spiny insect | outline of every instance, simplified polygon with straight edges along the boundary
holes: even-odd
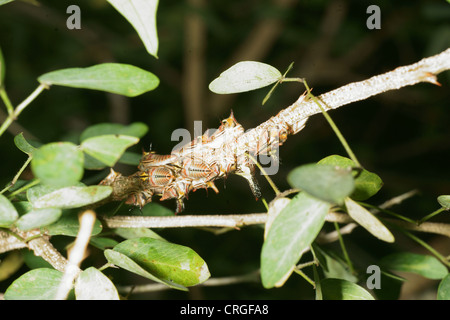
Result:
[[[138,166],[139,171],[130,177],[137,180],[140,187],[124,196],[126,203],[142,207],[152,200],[153,196],[159,196],[160,200],[175,199],[177,203],[177,213],[182,212],[184,208],[184,199],[187,199],[190,192],[200,189],[213,189],[216,193],[220,192],[214,184],[215,179],[224,178],[231,174],[236,174],[246,178],[255,197],[260,198],[260,191],[254,175],[255,171],[255,162],[249,155],[257,155],[261,153],[272,154],[276,147],[284,142],[292,130],[284,124],[273,122],[269,130],[262,130],[259,134],[259,138],[254,141],[249,141],[244,144],[237,144],[237,139],[244,134],[244,128],[237,122],[232,111],[230,116],[222,121],[218,129],[212,134],[207,133],[194,139],[190,142],[166,155],[160,155],[151,150],[143,153],[142,157]],[[114,184],[115,175],[104,179],[104,184]]]

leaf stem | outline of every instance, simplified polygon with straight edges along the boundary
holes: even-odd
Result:
[[[346,151],[349,156],[354,162],[358,167],[362,167],[355,155],[348,144],[346,140],[332,119],[328,114],[321,104],[313,94],[312,94],[310,89],[306,81],[304,79],[303,83],[308,93],[307,95],[315,102],[320,109],[325,118],[337,136]]]
[[[25,190],[34,186],[41,182],[40,181],[39,179],[36,179],[34,180],[28,184],[18,189],[11,193],[8,197],[8,199],[12,199],[13,198],[18,194],[19,194]]]
[[[276,195],[278,195],[281,193],[273,181],[268,175],[264,169],[257,161],[254,157],[249,154],[248,155],[248,156],[255,164],[260,170],[263,174],[273,189]]]
[[[417,221],[418,226],[419,225],[433,217],[438,214],[442,212],[443,211],[447,210],[446,208],[442,207],[441,208],[436,210],[428,215]]]
[[[340,245],[346,261],[352,274],[356,273],[355,272],[353,266],[353,265],[350,259],[344,243],[342,235],[341,235],[339,226],[337,222],[334,222],[334,225],[337,232]]]
[[[0,136],[3,134],[13,121],[17,119],[17,118],[26,107],[45,89],[49,87],[48,86],[44,84],[40,84],[30,95],[17,106],[15,110],[11,112],[10,108],[12,108],[12,105],[10,103],[8,98],[6,97],[6,101],[5,103],[5,98],[3,94],[1,96],[7,107],[9,115],[8,116],[3,123],[0,128]],[[8,105],[9,102],[9,107]]]
[[[8,186],[6,186],[2,191],[1,189],[0,194],[2,194],[8,190],[13,186],[14,186],[17,181],[22,173],[28,165],[30,162],[32,158],[30,155],[24,164],[20,169]]]
[[[9,115],[13,114],[14,108],[10,100],[4,87],[0,87],[0,96],[2,99],[6,107],[8,114]]]
[[[450,267],[450,262],[442,255],[432,247],[424,241],[411,233],[401,228],[399,228],[400,231],[419,244],[429,251],[445,264],[448,267]]]

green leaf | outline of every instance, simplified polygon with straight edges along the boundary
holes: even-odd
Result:
[[[83,141],[89,138],[105,135],[122,135],[131,136],[135,137],[140,138],[146,134],[148,130],[148,126],[145,124],[140,122],[136,122],[129,125],[125,125],[113,123],[102,123],[91,126],[84,130],[80,136],[80,141]]]
[[[228,94],[249,91],[261,88],[277,82],[282,76],[279,70],[267,64],[253,61],[243,61],[234,65],[225,71],[217,78],[210,83],[209,88],[212,92],[219,94]]]
[[[145,237],[157,239],[162,240],[166,240],[160,236],[152,230],[147,228],[117,228],[113,230],[115,233],[125,239],[129,239]]]
[[[14,281],[7,289],[4,296],[5,300],[51,300],[55,297],[63,275],[63,273],[53,269],[42,268],[29,271]]]
[[[303,251],[309,247],[320,231],[325,221],[325,217],[329,210],[330,204],[312,197],[303,192],[291,200],[275,219],[272,224],[267,234],[267,237],[263,245],[261,255],[261,274],[262,282],[265,288],[269,288],[282,285],[282,281],[291,273],[293,268],[301,257]]]
[[[377,238],[384,241],[391,243],[395,241],[394,237],[387,227],[386,227],[371,213],[366,209],[351,199],[348,196],[345,200],[345,204],[348,213],[351,218]]]
[[[23,133],[20,133],[14,137],[14,142],[17,148],[23,152],[29,155],[30,155],[37,149],[27,142],[23,135]]]
[[[284,208],[288,205],[291,200],[292,199],[286,198],[277,198],[269,203],[269,207],[267,215],[267,220],[265,224],[264,240],[265,239],[267,238],[268,231],[269,231],[272,224],[275,219]]]
[[[75,186],[58,189],[50,193],[44,195],[32,201],[30,200],[35,208],[60,208],[64,209],[81,207],[90,204],[95,203],[108,197],[112,193],[112,188],[108,186],[100,186],[79,187]]]
[[[358,280],[356,276],[352,273],[347,264],[339,257],[333,252],[324,248],[318,246],[314,244],[312,244],[315,254],[323,271],[325,278],[335,278],[347,280],[352,282],[356,282]]]
[[[116,266],[124,269],[156,282],[162,283],[174,289],[185,291],[188,291],[188,289],[181,285],[174,283],[171,281],[160,279],[140,266],[130,258],[124,254],[113,250],[108,249],[104,251],[105,258],[107,258],[108,262]]]
[[[149,54],[150,54],[157,58],[158,47],[159,45],[156,23],[156,15],[158,4],[158,0],[107,0],[111,5],[125,17],[134,28],[143,42]]]
[[[91,267],[81,272],[76,281],[75,286],[75,295],[77,300],[120,300],[117,290],[111,280],[107,277],[101,272],[93,267]]]
[[[25,231],[45,226],[53,223],[59,219],[62,213],[62,209],[50,208],[46,208],[40,209],[33,210],[20,217],[16,223],[16,225],[20,230]]]
[[[130,97],[134,97],[156,88],[159,84],[159,79],[152,73],[131,65],[114,63],[106,63],[84,68],[73,68],[63,69],[47,73],[39,77],[38,81],[43,84],[50,85],[57,85],[80,88],[99,90],[124,95]]]
[[[137,143],[139,139],[135,137],[119,135],[103,135],[86,139],[82,142],[81,147],[87,154],[111,167],[117,162],[127,148]]]
[[[14,223],[18,218],[19,216],[17,211],[10,201],[4,196],[0,194],[0,227],[8,227]]]
[[[8,3],[13,1],[15,0],[0,0],[0,6]]]
[[[438,197],[437,200],[441,206],[445,208],[446,210],[450,210],[450,195],[442,195]]]
[[[415,273],[427,278],[432,279],[443,279],[448,273],[447,269],[439,260],[432,256],[413,253],[405,252],[399,252],[387,256],[381,259],[380,264],[381,267],[395,271],[408,272]]]
[[[31,168],[35,176],[44,184],[52,185],[60,187],[69,186],[75,184],[82,178],[84,171],[83,164],[84,160],[84,156],[81,150],[74,144],[67,142],[58,142],[44,145],[33,152],[33,158],[31,162]]]
[[[324,300],[374,300],[373,296],[365,290],[365,289],[354,283],[346,280],[339,279],[328,278],[321,280],[321,287]]]
[[[78,212],[74,211],[72,212],[68,212],[63,214],[59,220],[54,223],[41,228],[42,231],[52,236],[58,235],[62,235],[74,237],[77,236],[80,227],[78,215]],[[102,227],[100,221],[96,219],[91,235],[93,236],[98,234],[102,231]]]
[[[332,203],[342,204],[345,198],[353,192],[354,188],[354,180],[350,168],[346,167],[340,167],[331,165],[319,164],[307,164],[296,168],[289,173],[287,179],[289,183],[292,187],[300,189],[319,199]]]
[[[360,170],[362,171],[354,171],[353,175],[355,179],[355,188],[353,192],[350,197],[355,200],[362,201],[367,199],[371,197],[377,193],[381,188],[383,184],[382,180],[377,174],[370,172],[365,169]],[[318,164],[324,164],[337,166],[345,168],[346,167],[356,167],[356,165],[351,159],[337,155],[331,155],[319,161]]]
[[[119,242],[113,239],[104,237],[92,237],[90,240],[90,244],[99,249],[103,251],[106,249],[111,248],[112,248],[119,243]]]
[[[27,199],[28,199],[30,203],[34,203],[35,201],[43,196],[51,193],[57,190],[62,189],[60,188],[55,186],[43,185],[38,184],[38,185],[32,187],[27,190]],[[82,183],[80,182],[75,185],[75,186],[84,187],[86,186]]]
[[[450,300],[450,274],[447,274],[442,280],[439,285],[437,295],[437,300]]]
[[[126,255],[147,271],[159,278],[167,281],[171,281],[186,287],[196,285],[205,281],[210,275],[208,268],[204,260],[196,253],[191,249],[187,247],[152,238],[136,238],[123,241],[118,245],[114,247],[114,251],[116,251]]]

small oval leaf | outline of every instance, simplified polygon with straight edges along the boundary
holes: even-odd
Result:
[[[212,92],[220,94],[228,94],[249,91],[261,88],[267,86],[276,82],[282,78],[282,75],[279,70],[267,64],[253,61],[243,61],[234,65],[225,71],[217,78],[210,83],[209,88]]]
[[[114,250],[126,255],[143,268],[157,277],[164,280],[169,281],[185,286],[192,286],[204,282],[210,275],[208,268],[204,260],[196,253],[191,249],[187,247],[151,238],[137,238],[126,240],[113,248]]]
[[[23,135],[23,133],[20,133],[14,137],[14,142],[17,148],[21,150],[23,152],[29,155],[30,155],[37,149],[27,142]]]
[[[124,269],[139,275],[146,278],[150,279],[156,282],[162,283],[170,287],[178,290],[187,291],[188,289],[181,285],[166,280],[160,279],[140,266],[130,258],[126,255],[116,251],[109,249],[104,251],[105,258],[107,258],[108,262],[116,266]]]
[[[60,235],[75,237],[77,236],[80,228],[78,213],[76,210],[71,212],[66,212],[54,223],[41,228],[41,231],[51,236]],[[100,221],[96,219],[93,229],[91,233],[93,236],[98,234],[102,231],[102,227]]]
[[[117,290],[112,281],[101,272],[93,267],[91,267],[81,272],[76,281],[75,286],[75,295],[77,300],[120,300]]]
[[[373,235],[379,239],[391,243],[395,241],[395,239],[391,232],[371,213],[366,209],[351,199],[347,197],[345,200],[345,205],[347,209],[349,216]]]
[[[82,178],[84,171],[83,164],[84,160],[84,156],[81,150],[74,144],[67,142],[58,142],[44,145],[33,152],[31,164],[31,168],[34,174],[42,183],[59,187],[69,186],[75,184]]]
[[[450,300],[450,274],[447,274],[442,280],[439,285],[437,295],[437,300]]]
[[[438,203],[447,210],[450,210],[450,195],[442,195],[437,198]]]
[[[343,167],[321,164],[307,164],[296,168],[289,173],[287,179],[289,183],[292,187],[300,189],[319,199],[332,203],[342,204],[345,198],[353,192],[354,188],[354,180],[352,176],[351,169],[348,167]]]
[[[86,139],[82,142],[81,146],[82,150],[94,158],[98,160],[111,167],[118,161],[126,149],[131,146],[137,143],[139,140],[138,138],[130,136],[118,135],[103,135]]]
[[[327,278],[320,281],[323,297],[324,300],[374,300],[373,296],[365,290],[365,289],[354,283],[346,280],[340,279]]]
[[[33,210],[20,217],[16,223],[16,225],[20,230],[25,231],[45,226],[53,223],[59,219],[62,213],[62,209],[50,208],[46,208],[40,209]]]
[[[108,197],[112,193],[112,188],[108,186],[97,186],[79,187],[73,186],[55,190],[55,191],[44,195],[32,201],[34,208],[60,208],[64,209],[81,207],[90,204],[95,203]]]
[[[380,177],[376,174],[368,171],[365,168],[360,171],[355,170],[353,174],[355,181],[355,188],[353,192],[350,196],[353,200],[361,201],[365,200],[371,197],[377,193],[381,188],[383,186],[383,182]],[[346,167],[356,167],[356,165],[351,159],[337,155],[331,155],[319,161],[318,164],[325,164],[337,166],[345,168]]]
[[[156,15],[158,4],[158,0],[135,0],[131,1],[117,0],[107,0],[111,5],[125,17],[134,28],[143,42],[148,52],[152,55],[157,58],[158,47],[159,45],[156,22]]]
[[[270,288],[281,285],[280,280],[285,279],[292,270],[301,257],[303,251],[309,247],[320,231],[325,221],[325,217],[329,210],[330,204],[312,197],[307,194],[302,192],[291,200],[278,215],[273,222],[268,232],[262,248],[261,257],[261,277],[264,288]]]
[[[140,138],[146,134],[148,130],[148,126],[145,124],[140,122],[136,122],[126,126],[122,124],[112,123],[102,123],[91,126],[85,129],[80,136],[80,142],[96,136],[109,135],[122,135],[131,136],[135,137]]]
[[[0,194],[0,227],[8,227],[14,223],[18,218],[19,217],[18,213],[16,209],[10,201],[4,196]]]
[[[399,252],[387,256],[381,259],[380,264],[383,268],[389,269],[393,271],[398,271],[415,273],[427,278],[432,279],[443,279],[448,273],[447,269],[439,260],[432,256],[413,253],[407,252]]]
[[[154,89],[159,85],[159,79],[152,73],[131,65],[114,63],[105,63],[85,68],[71,68],[58,70],[44,74],[37,79],[40,83],[48,85],[58,85],[70,87],[99,90],[124,95],[130,97],[134,97]]]
[[[63,275],[63,273],[57,270],[45,268],[40,268],[29,271],[14,281],[7,289],[4,296],[5,300],[51,300],[55,298],[57,291]]]

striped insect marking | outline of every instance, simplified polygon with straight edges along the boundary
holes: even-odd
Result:
[[[163,187],[168,185],[173,182],[175,178],[174,173],[170,168],[162,166],[163,167],[157,167],[151,168],[141,173],[141,178],[143,181],[148,183],[150,188],[153,187]]]

